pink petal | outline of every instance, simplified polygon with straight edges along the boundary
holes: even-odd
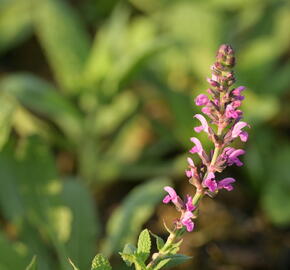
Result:
[[[240,121],[234,125],[232,132],[232,137],[235,138],[239,136],[240,136],[240,135],[242,131],[240,130],[247,126],[249,125],[246,122]]]
[[[193,160],[189,157],[188,156],[187,160],[190,167],[195,167]]]
[[[228,177],[230,178],[224,178],[223,180],[219,181],[218,186],[219,189],[222,189],[223,188],[229,191],[233,190],[233,186],[231,184],[235,182],[235,180],[236,179],[232,178]]]
[[[195,148],[194,146],[191,150],[200,154],[202,154],[203,150],[202,144],[201,143],[197,138],[193,137],[192,136],[191,141],[195,144]]]
[[[197,207],[193,205],[192,202],[192,197],[188,195],[187,196],[187,200],[186,207],[187,211],[191,211],[190,212],[194,210],[194,209]]]
[[[197,127],[194,128],[195,131],[199,133],[202,129],[203,130],[208,133],[209,133],[209,127],[207,121],[204,116],[203,116],[200,114],[196,114],[194,117],[198,119],[201,123],[201,126]]]
[[[167,204],[171,201],[171,197],[168,195],[167,194],[163,200],[163,203]]]
[[[167,191],[172,200],[176,198],[177,198],[177,194],[175,190],[171,187],[170,186],[166,186],[165,188],[164,186],[164,191],[165,189],[166,193]]]

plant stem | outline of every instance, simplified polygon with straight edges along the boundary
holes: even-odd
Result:
[[[154,257],[149,263],[146,267],[146,269],[154,269],[151,267],[154,267],[156,263],[157,262],[158,262],[160,258],[168,253],[167,251],[168,247],[172,245],[176,239],[176,238],[181,236],[183,233],[183,228],[179,229],[176,229],[170,233],[167,239],[165,244],[164,245],[160,250],[159,252],[154,254],[155,255]]]

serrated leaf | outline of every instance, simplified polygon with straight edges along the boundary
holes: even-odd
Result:
[[[135,256],[137,249],[134,245],[130,244],[126,244],[124,247],[123,251],[120,254],[122,258],[128,266],[131,266],[133,262],[132,260],[126,260],[126,255],[135,255],[134,256],[135,259]],[[132,258],[130,256],[128,257]]]
[[[80,88],[80,81],[82,74],[83,66],[86,60],[89,50],[89,38],[85,28],[76,11],[69,5],[67,1],[61,0],[40,0],[38,1],[34,1],[34,25],[36,29],[36,33],[41,45],[46,53],[48,61],[51,66],[58,83],[63,89],[69,93],[76,93]]]
[[[110,270],[113,268],[110,265],[110,264],[107,258],[101,254],[97,254],[94,259],[93,258],[91,270]]]
[[[73,270],[79,270],[79,268],[75,266],[75,265],[70,258],[68,260],[69,262],[73,268]]]
[[[133,189],[125,199],[121,206],[116,209],[113,213],[108,223],[107,227],[107,231],[108,235],[105,243],[102,249],[107,256],[111,255],[115,251],[119,251],[126,242],[134,242],[135,239],[143,224],[152,214],[156,205],[162,198],[162,188],[168,184],[169,180],[165,178],[159,178],[140,185]]]
[[[164,245],[165,244],[163,239],[157,235],[153,233],[150,231],[150,233],[156,240],[156,245],[159,252],[160,250],[161,249],[162,249]]]
[[[37,270],[37,263],[36,256],[33,256],[33,257],[30,263],[26,268],[26,270]]]
[[[118,254],[120,254],[123,260],[126,264],[126,265],[131,266],[134,262],[135,264],[136,258],[135,254],[130,254],[121,252]]]
[[[151,241],[149,231],[146,229],[140,233],[138,240],[138,245],[137,252],[138,256],[141,260],[141,261],[145,262],[148,257],[149,257],[151,248]]]

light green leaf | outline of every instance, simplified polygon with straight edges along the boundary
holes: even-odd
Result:
[[[101,254],[97,254],[93,260],[91,270],[110,270],[113,268],[110,265],[110,264],[107,258]]]
[[[123,252],[120,252],[120,254],[122,258],[128,266],[131,266],[134,261],[132,261],[133,256],[128,256],[129,260],[126,260],[126,255],[135,255],[137,250],[137,249],[134,245],[128,244],[127,243],[124,247]],[[134,257],[135,259],[135,256]]]
[[[62,194],[63,201],[66,207],[67,207],[71,210],[72,218],[71,228],[69,240],[66,244],[67,251],[70,258],[82,269],[89,269],[91,259],[94,255],[96,248],[96,243],[100,230],[100,224],[96,215],[96,211],[93,200],[92,196],[87,188],[77,179],[70,179],[64,182]]]
[[[30,263],[26,268],[26,270],[37,270],[38,269],[37,264],[36,256],[34,256],[31,261]]]
[[[65,0],[39,0],[34,2],[34,24],[38,38],[45,52],[57,80],[62,89],[70,93],[76,93],[80,88],[80,81],[85,60],[86,60],[89,49],[89,39],[84,26],[73,8]]]
[[[121,252],[118,254],[120,254],[123,260],[126,264],[127,266],[131,266],[134,262],[135,264],[136,258],[135,254],[130,254]]]
[[[149,231],[146,229],[140,233],[138,241],[138,246],[137,253],[139,258],[144,262],[145,262],[148,257],[149,257],[151,248],[151,241]]]
[[[159,252],[160,250],[164,245],[165,244],[163,239],[157,235],[153,233],[150,231],[150,233],[156,240],[156,245]]]
[[[162,188],[170,183],[167,178],[158,178],[143,184],[142,184],[133,189],[125,199],[121,206],[114,211],[108,222],[107,229],[107,233],[108,235],[102,250],[108,256],[112,254],[112,252],[117,251],[127,242],[134,242],[135,239],[142,226],[152,214],[157,203],[159,203],[163,195]]]
[[[9,137],[9,135],[11,127],[12,122],[13,114],[16,108],[16,104],[14,100],[6,94],[2,92],[0,94],[0,131],[1,129],[0,136],[0,151],[6,142]]]
[[[26,0],[10,0],[8,1],[1,1],[0,6],[0,53],[2,53],[14,46],[28,37],[31,32],[32,21],[30,16],[31,12],[30,8],[31,6],[31,2]]]
[[[81,131],[81,116],[79,112],[68,100],[61,96],[59,92],[51,85],[45,81],[39,78],[29,74],[14,74],[6,77],[0,81],[0,86],[2,90],[17,98],[23,105],[33,111],[49,118],[53,121],[64,131],[67,136],[73,140],[78,141]]]

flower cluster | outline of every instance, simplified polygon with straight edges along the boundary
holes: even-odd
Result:
[[[181,226],[185,226],[189,232],[194,228],[192,219],[196,217],[195,211],[198,206],[197,203],[202,196],[206,194],[212,197],[217,194],[220,189],[232,190],[235,179],[230,177],[221,180],[217,180],[216,173],[220,173],[228,166],[236,165],[241,167],[243,164],[240,159],[241,155],[245,154],[244,149],[235,149],[229,145],[238,137],[242,142],[246,142],[248,138],[248,134],[244,129],[249,125],[241,120],[243,116],[243,112],[239,109],[244,99],[242,93],[246,88],[242,86],[234,88],[235,78],[233,70],[235,63],[234,51],[230,45],[221,45],[216,56],[216,61],[211,67],[212,72],[211,77],[207,79],[210,87],[207,91],[208,95],[202,94],[198,95],[195,100],[195,104],[202,107],[201,111],[205,115],[197,114],[194,116],[201,124],[193,129],[196,133],[205,132],[214,145],[214,149],[209,153],[204,150],[202,145],[198,138],[192,136],[191,140],[194,145],[189,152],[198,155],[201,161],[200,165],[195,165],[192,158],[188,157],[188,167],[186,174],[190,183],[196,187],[196,193],[193,199],[188,195],[187,203],[184,203],[171,187],[164,187],[168,194],[162,202],[167,203],[172,202],[181,213],[181,218],[176,221],[176,226],[177,230]],[[206,116],[210,120],[208,123]]]

